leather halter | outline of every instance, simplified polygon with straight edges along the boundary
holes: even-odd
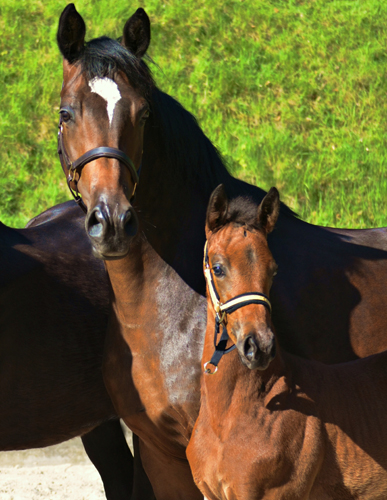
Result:
[[[264,305],[268,310],[271,315],[271,304],[267,296],[259,292],[248,293],[239,295],[223,303],[221,301],[213,280],[208,255],[208,241],[206,241],[204,249],[204,273],[207,283],[210,295],[211,301],[215,311],[215,326],[214,341],[215,351],[210,361],[204,363],[204,373],[209,374],[215,374],[218,368],[217,366],[222,356],[234,349],[236,345],[226,348],[229,337],[224,320],[227,314],[230,314],[242,307],[252,304],[259,304]],[[217,339],[221,324],[224,328],[219,342],[217,345]],[[215,366],[215,370],[211,371],[207,366],[209,364]]]
[[[109,158],[113,158],[118,160],[128,168],[135,186],[132,191],[131,200],[134,196],[139,179],[140,167],[138,173],[135,167],[132,160],[122,151],[116,148],[102,147],[93,148],[85,153],[76,160],[72,162],[70,159],[65,147],[63,139],[63,125],[61,119],[59,123],[58,140],[58,153],[63,171],[66,177],[68,187],[76,202],[85,213],[87,213],[87,208],[79,194],[77,186],[78,181],[75,177],[76,172],[79,179],[82,168],[88,163],[102,157]]]

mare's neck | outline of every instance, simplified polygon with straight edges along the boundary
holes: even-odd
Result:
[[[146,279],[146,274],[149,268],[149,262],[157,256],[147,240],[140,231],[133,240],[128,255],[121,259],[104,261],[111,285],[112,291],[112,305],[117,315],[119,320],[122,324],[135,323],[135,318],[137,311],[141,311],[140,304],[147,300],[149,294],[148,285]],[[157,258],[154,267],[156,271],[160,262]]]
[[[163,260],[171,266],[192,289],[203,295],[205,291],[204,282],[201,270],[202,257],[205,238],[205,217],[209,198],[213,189],[222,182],[229,182],[230,177],[225,168],[221,165],[219,176],[214,176],[213,182],[187,172],[192,166],[192,162],[188,165],[183,163],[171,165],[176,159],[171,160],[166,156],[160,143],[162,139],[155,133],[149,133],[145,136],[143,163],[140,182],[134,207],[138,214],[143,232],[150,244]]]
[[[200,392],[200,361],[204,337],[206,304],[204,299],[184,283],[172,267],[165,262],[149,243],[141,233],[136,237],[129,255],[124,258],[105,262],[112,288],[112,324],[117,326],[109,331],[115,345],[122,345],[122,338],[132,352],[133,360],[131,374],[149,418],[166,432],[166,427],[175,425],[178,430],[176,440],[186,445],[199,410]],[[155,366],[157,367],[157,382],[154,378]],[[162,418],[167,414],[171,421]]]

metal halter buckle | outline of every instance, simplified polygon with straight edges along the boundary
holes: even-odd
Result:
[[[204,364],[204,373],[208,375],[212,375],[216,373],[218,370],[218,366],[215,366],[215,370],[213,372],[208,368],[207,367],[208,364],[213,364],[209,361]]]

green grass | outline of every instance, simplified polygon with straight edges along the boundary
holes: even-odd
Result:
[[[127,2],[83,1],[76,2],[77,8],[86,21],[88,39],[103,34],[118,37],[126,20],[138,6],[143,6],[151,17],[152,39],[149,54],[157,64],[152,67],[158,86],[172,95],[197,116],[204,131],[225,156],[232,174],[266,189],[275,184],[279,188],[283,199],[308,222],[341,227],[364,227],[387,226],[386,128],[387,116],[387,4],[374,0],[329,1],[325,0],[290,1],[226,0],[221,2],[197,0],[140,1],[129,9]],[[55,40],[58,18],[65,5],[51,0],[0,0],[0,130],[2,141],[0,153],[0,219],[7,224],[22,226],[30,218],[46,208],[69,198],[56,152],[56,132],[61,75],[61,59]]]

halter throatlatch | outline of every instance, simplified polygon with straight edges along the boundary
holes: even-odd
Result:
[[[261,293],[257,292],[242,294],[235,297],[224,303],[221,302],[213,280],[208,257],[208,242],[206,241],[204,249],[204,273],[207,283],[211,300],[215,311],[215,326],[214,341],[215,351],[210,361],[204,363],[204,373],[209,374],[213,374],[217,372],[218,368],[218,364],[223,355],[233,350],[236,346],[235,344],[228,348],[226,347],[229,337],[226,325],[224,322],[225,316],[235,311],[244,306],[252,304],[260,304],[265,306],[271,314],[271,304],[267,296]],[[218,345],[217,339],[220,329],[220,325],[224,326]],[[216,368],[213,371],[206,367],[210,364]]]
[[[70,159],[65,148],[63,140],[63,126],[61,121],[59,122],[58,143],[58,153],[63,171],[66,177],[68,187],[74,199],[84,212],[87,213],[87,208],[79,194],[77,186],[82,168],[88,163],[101,157],[117,159],[129,169],[134,186],[131,196],[131,200],[135,193],[137,185],[139,181],[140,166],[138,173],[132,161],[123,151],[115,148],[105,147],[98,147],[90,150],[73,162]],[[78,175],[78,179],[74,178],[77,173]]]

